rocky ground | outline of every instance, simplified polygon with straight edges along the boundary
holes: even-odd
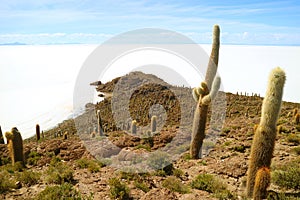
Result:
[[[127,102],[125,93],[114,94],[95,105],[87,104],[85,113],[75,119],[67,120],[50,130],[44,132],[44,138],[37,142],[34,137],[24,141],[24,154],[27,160],[26,169],[22,171],[11,167],[8,150],[6,144],[0,144],[0,179],[10,180],[15,184],[3,190],[4,180],[0,186],[0,199],[46,199],[37,195],[50,186],[61,185],[66,182],[70,183],[74,193],[84,199],[112,199],[120,197],[112,191],[124,191],[123,199],[141,199],[145,200],[162,199],[245,199],[245,181],[252,139],[255,125],[259,123],[261,106],[263,98],[256,94],[241,94],[221,93],[210,109],[209,116],[210,120],[207,127],[207,139],[204,144],[205,155],[202,159],[194,160],[189,158],[188,147],[191,131],[192,120],[195,103],[191,97],[191,89],[171,86],[155,77],[136,72],[136,74],[115,79],[109,83],[98,85],[97,90],[106,94],[112,94],[121,81],[124,88],[119,88],[120,91],[130,91],[128,115],[125,108],[117,119],[112,113],[113,109],[119,110],[123,108],[121,103]],[[292,163],[297,170],[300,165],[299,153],[300,135],[300,127],[295,120],[295,109],[299,109],[299,104],[284,101],[278,123],[278,132],[271,170],[275,172],[282,166]],[[162,148],[179,155],[172,162],[171,167],[166,167],[162,170],[145,172],[137,174],[127,168],[134,162],[143,164],[143,160],[138,161],[139,155],[143,159],[152,157],[150,152],[157,152]],[[272,179],[272,183],[269,189],[270,194],[275,194],[269,199],[300,199],[300,182],[296,183],[294,189],[282,186]],[[192,185],[199,174],[206,174],[213,175],[216,180],[214,188],[222,184],[223,190],[197,189]],[[49,176],[53,176],[53,170],[59,169],[62,164],[64,170],[57,172],[62,176],[67,173],[65,169],[69,169],[72,177],[57,181],[49,180]],[[97,131],[97,119],[94,110],[100,110],[103,127],[105,135],[100,137]],[[158,130],[155,134],[149,133],[151,114],[156,114],[158,118]],[[138,128],[136,136],[130,133],[130,119],[137,120]],[[27,181],[31,177],[19,178],[27,171],[40,174],[34,181]],[[122,168],[118,165],[113,165],[116,161],[120,164],[131,162],[128,166]],[[300,181],[299,171],[295,170],[295,182]],[[175,151],[170,144],[174,143],[176,147]],[[67,131],[67,139],[62,136]],[[127,152],[134,152],[135,157]],[[155,159],[150,162],[161,162]],[[162,105],[155,110],[157,104]],[[148,153],[150,157],[143,157]],[[147,164],[144,169],[152,164]],[[95,137],[91,136],[95,132]]]

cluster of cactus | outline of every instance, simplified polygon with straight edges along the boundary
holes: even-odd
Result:
[[[269,78],[267,92],[263,102],[261,114],[261,119],[259,124],[255,130],[250,156],[249,165],[247,176],[247,196],[250,198],[254,196],[254,190],[255,192],[255,196],[265,196],[267,188],[269,184],[269,170],[274,149],[276,136],[276,125],[281,107],[284,83],[285,83],[285,72],[280,68],[278,67],[272,70]]]
[[[221,81],[220,77],[215,77],[216,75],[218,63],[219,56],[220,34],[220,29],[218,25],[215,25],[213,29],[213,38],[212,51],[210,57],[209,63],[207,69],[205,78],[205,82],[202,82],[200,87],[193,89],[193,97],[197,102],[197,106],[195,111],[192,132],[192,139],[190,149],[190,154],[192,158],[197,159],[201,156],[201,152],[203,141],[205,137],[205,131],[208,109],[209,105],[216,95],[219,89]]]
[[[5,136],[7,140],[7,144],[11,159],[12,163],[12,165],[14,165],[18,162],[21,163],[22,166],[25,167],[25,163],[23,151],[23,142],[22,137],[20,133],[16,127],[15,127],[11,129],[11,132],[7,132],[6,131]]]
[[[38,142],[40,139],[40,128],[39,124],[36,124],[36,138]]]
[[[298,113],[298,109],[294,109],[294,123],[297,125],[299,125],[300,121],[300,114]]]
[[[4,144],[4,140],[1,127],[0,125],[0,144]]]

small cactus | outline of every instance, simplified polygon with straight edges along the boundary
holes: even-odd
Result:
[[[135,120],[133,120],[131,124],[131,133],[135,135],[137,134],[137,129],[136,124],[137,126],[137,121]]]
[[[67,140],[68,136],[68,131],[66,131],[63,135],[63,139],[66,140]]]
[[[298,109],[296,107],[293,111],[293,116],[295,117],[298,113]]]
[[[98,134],[101,136],[103,136],[103,128],[102,123],[100,110],[97,110],[97,116],[98,130]]]
[[[297,126],[300,122],[300,114],[298,113],[297,113],[294,118],[294,121]]]
[[[11,159],[12,161],[12,165],[14,165],[18,162],[20,162],[23,167],[25,167],[25,164],[23,150],[23,142],[22,137],[20,133],[16,127],[12,128],[11,132],[6,132],[5,135],[7,139],[8,151],[9,149]]]
[[[36,138],[38,142],[40,139],[40,128],[39,124],[36,124]]]
[[[4,144],[4,140],[1,127],[0,125],[0,144]]]
[[[285,72],[280,68],[278,67],[272,70],[269,78],[267,92],[263,102],[261,114],[261,119],[259,124],[256,129],[252,144],[250,156],[248,172],[247,177],[247,196],[251,198],[253,196],[253,192],[255,181],[256,176],[259,169],[263,167],[270,167],[272,157],[275,144],[276,134],[276,125],[279,114],[281,107],[284,83],[285,83]]]
[[[271,180],[270,169],[267,167],[261,167],[257,172],[255,179],[255,181],[253,195],[254,200],[259,200],[268,198],[267,197],[267,189],[270,185]]]
[[[157,117],[156,116],[152,116],[151,119],[151,131],[152,133],[156,132],[157,124],[157,120],[156,122]]]

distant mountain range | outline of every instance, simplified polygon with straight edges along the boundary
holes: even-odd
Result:
[[[11,46],[22,45],[26,45],[28,44],[17,42],[13,42],[15,43],[0,43],[0,46]]]

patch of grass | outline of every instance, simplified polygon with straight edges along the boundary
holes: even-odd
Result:
[[[186,161],[187,160],[191,160],[192,158],[190,154],[191,153],[186,153],[182,155],[182,159]]]
[[[17,174],[17,180],[21,182],[23,184],[29,187],[29,186],[37,184],[40,179],[41,175],[40,173],[32,171],[33,170],[26,170]]]
[[[229,146],[232,142],[230,141],[226,141],[226,143],[225,141],[223,145],[225,146]]]
[[[0,173],[0,194],[10,191],[12,189],[16,188],[15,181],[11,176],[11,174],[5,170],[1,170]]]
[[[169,190],[183,194],[189,193],[190,191],[189,187],[181,183],[180,180],[179,180],[175,177],[173,176],[171,176],[167,178],[162,182],[162,186],[169,189]]]
[[[297,134],[289,134],[287,137],[287,142],[292,143],[295,145],[299,145],[300,143],[300,136]]]
[[[191,186],[192,188],[201,190],[209,192],[214,194],[214,196],[221,200],[232,199],[236,199],[236,197],[229,191],[224,183],[218,179],[213,175],[209,174],[200,174],[191,182]]]
[[[225,127],[222,129],[222,133],[227,134],[230,132],[230,128],[229,127]]]
[[[46,179],[47,183],[51,183],[62,184],[66,182],[71,182],[74,180],[73,177],[73,171],[68,165],[61,162],[55,162],[57,163],[52,163],[52,166],[51,163],[46,173]]]
[[[139,189],[146,193],[150,191],[150,188],[147,186],[148,185],[143,182],[138,181],[134,181],[134,186]]]
[[[300,146],[296,146],[298,147],[295,147],[291,150],[297,154],[295,155],[300,155]]]
[[[63,183],[62,185],[50,186],[48,186],[33,199],[36,200],[54,200],[52,199],[59,200],[64,200],[68,199],[77,200],[91,200],[93,199],[93,195],[92,194],[88,197],[84,197],[75,189],[74,189],[72,185],[68,183]]]
[[[10,163],[10,159],[7,157],[3,157],[1,158],[0,159],[0,166],[6,165]]]
[[[79,168],[84,169],[82,168],[87,168],[89,171],[93,173],[101,171],[100,170],[100,168],[104,166],[101,162],[99,162],[85,158],[82,158],[78,160],[77,159],[76,163]]]
[[[241,146],[237,146],[233,147],[233,151],[240,152],[241,153],[245,153],[246,147],[243,145],[239,145]]]
[[[108,183],[110,187],[110,196],[112,199],[116,199],[125,200],[130,199],[129,190],[128,186],[124,183],[121,183],[119,179],[114,177],[114,178],[109,179]]]
[[[207,162],[204,160],[202,160],[198,162],[199,164],[203,166],[207,166]]]
[[[293,162],[287,163],[284,165],[279,167],[272,172],[272,182],[282,188],[286,189],[290,189],[299,190],[300,188],[300,170],[299,166],[300,162],[299,161],[295,161]]]
[[[140,144],[136,146],[135,149],[144,149],[150,152],[151,151],[151,147],[148,145],[146,145]]]
[[[27,164],[31,165],[36,166],[38,161],[41,157],[41,156],[38,152],[34,151],[33,151],[29,153],[27,160]]]
[[[176,169],[174,168],[172,172],[172,173],[175,177],[179,178],[184,175],[184,172],[180,169]]]

